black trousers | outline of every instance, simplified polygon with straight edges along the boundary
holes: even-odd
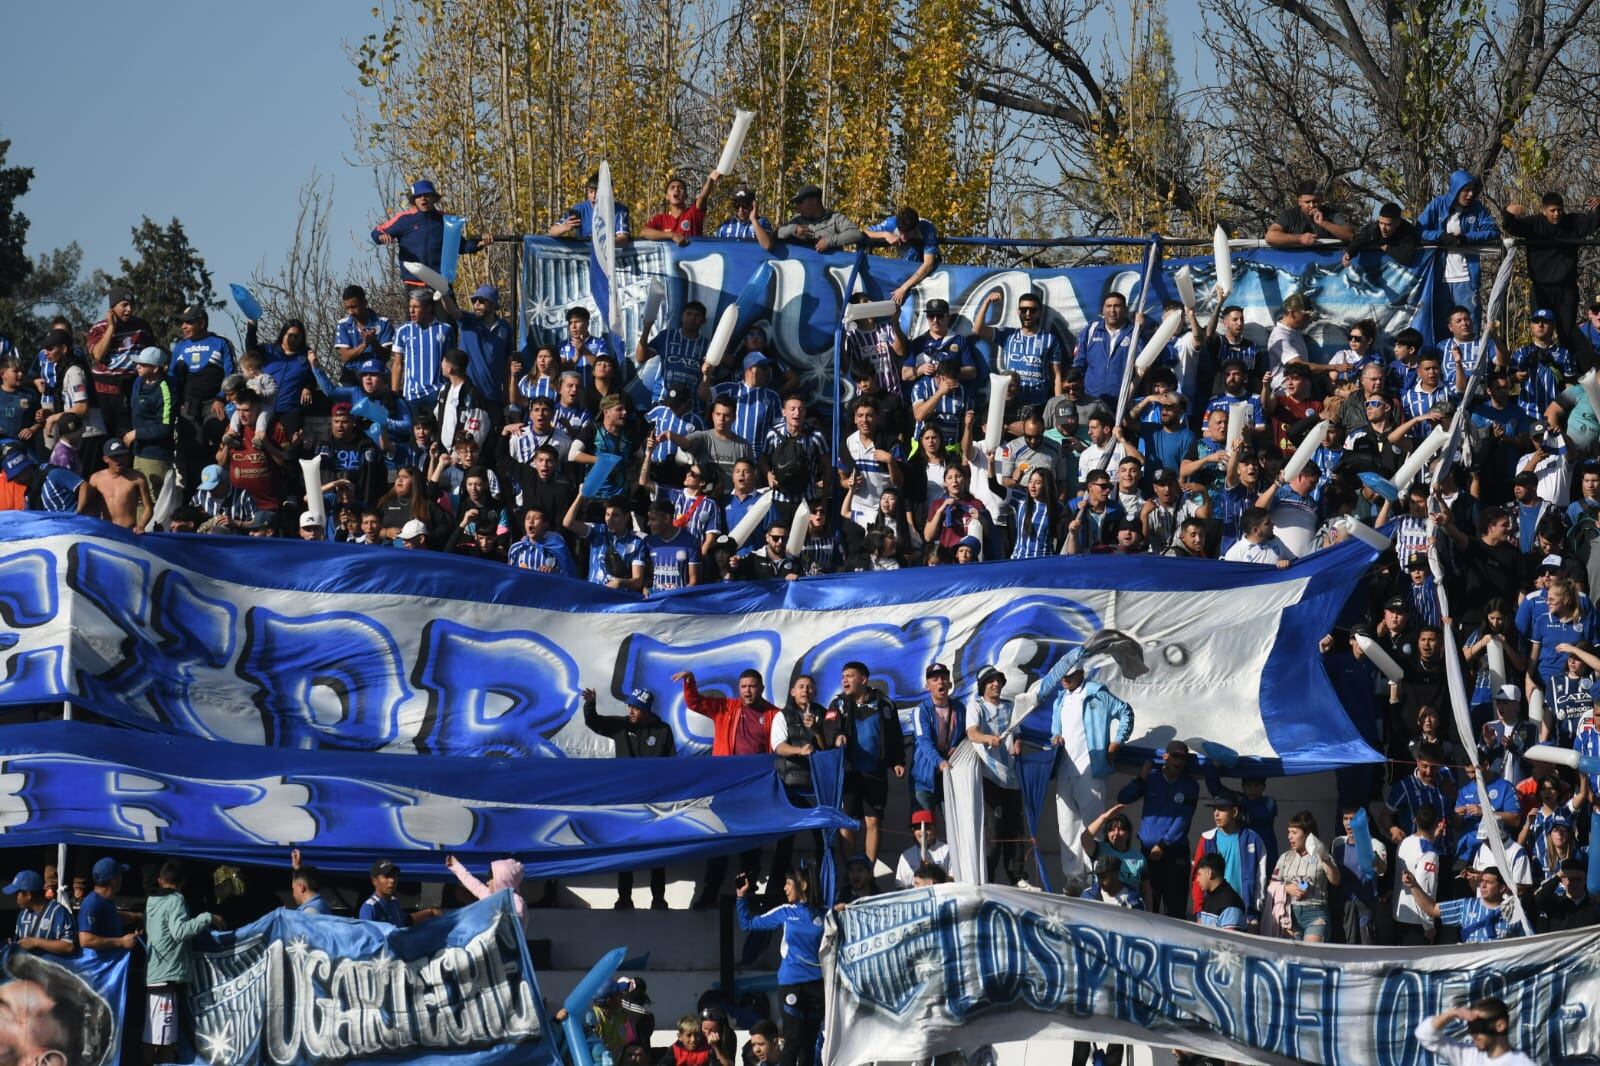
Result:
[[[996,834],[1000,842],[990,853],[987,863],[988,881],[995,882],[997,860],[1012,885],[1023,878],[1027,851],[1020,789],[1002,787],[986,777],[982,779],[983,799],[986,812],[995,819]]]
[[[811,1066],[815,1059],[815,1048],[824,1018],[824,998],[822,981],[794,985],[780,985],[782,1047],[781,1066]]]
[[[1190,902],[1191,858],[1183,844],[1163,848],[1160,859],[1147,858],[1147,872],[1153,898],[1149,903],[1150,911],[1181,919],[1187,919]]]

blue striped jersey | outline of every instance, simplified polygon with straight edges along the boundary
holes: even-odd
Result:
[[[658,404],[650,409],[645,416],[646,420],[662,438],[651,452],[650,458],[653,463],[670,461],[678,448],[673,443],[665,438],[668,433],[683,436],[706,429],[705,423],[699,415],[691,411],[681,417],[665,404]]]
[[[736,404],[733,428],[735,435],[750,443],[756,459],[760,459],[764,453],[766,439],[769,429],[782,421],[781,409],[782,401],[774,390],[764,387],[751,387],[740,381],[715,386],[713,397],[730,397]]]
[[[454,346],[454,327],[447,322],[435,321],[425,326],[410,322],[403,323],[396,332],[393,351],[402,358],[402,395],[407,401],[432,400],[444,383],[440,366],[443,353]]]
[[[740,222],[736,217],[732,217],[720,224],[713,235],[720,239],[755,240],[754,225],[749,221]],[[757,216],[761,228],[770,234],[775,233],[775,228],[765,217]]]
[[[44,475],[39,494],[40,506],[42,510],[52,512],[75,512],[78,504],[77,496],[80,486],[84,483],[84,479],[75,473],[63,467],[53,466],[42,467]]]
[[[1063,355],[1058,337],[1053,332],[1047,331],[1029,334],[1020,329],[998,331],[996,350],[996,371],[1016,374],[1020,399],[1026,403],[1040,403],[1054,392],[1054,368],[1061,363]]]

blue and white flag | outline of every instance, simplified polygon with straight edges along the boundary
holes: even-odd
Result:
[[[848,828],[856,824],[835,808],[797,808],[787,800],[772,757],[604,760],[540,760],[451,758],[403,759],[368,753],[292,751],[148,734],[78,722],[51,722],[0,729],[0,821],[6,846],[39,846],[61,842],[104,848],[161,852],[247,864],[281,864],[290,847],[298,846],[307,862],[329,870],[363,872],[380,857],[400,861],[408,877],[446,880],[445,855],[479,866],[510,856],[521,860],[529,877],[551,877],[665,864],[750,848],[802,830]]]
[[[1485,995],[1502,996],[1510,1005],[1512,1046],[1540,1064],[1594,1063],[1600,1052],[1600,928],[1497,943],[1411,949],[1300,943],[1228,931],[1098,903],[1013,889],[952,884],[866,898],[845,908],[825,934],[822,957],[827,999],[825,1044],[831,1066],[921,1060],[961,1050],[972,1061],[986,1044],[1039,1037],[1137,1041],[1227,1060],[1272,1064],[1413,1064],[1434,1061],[1416,1031],[1427,1018]],[[1465,1028],[1455,1022],[1443,1037],[1462,1040]]]
[[[617,253],[616,212],[611,175],[608,163],[603,160],[599,165],[596,195],[592,212],[589,281],[604,327],[603,333],[609,338],[621,330],[620,303],[611,296],[616,290],[616,261]]]
[[[855,253],[819,253],[801,244],[781,244],[770,254],[754,242],[701,237],[680,248],[671,242],[636,241],[614,250],[614,266],[602,270],[598,244],[588,248],[556,238],[528,236],[523,245],[520,319],[540,342],[560,343],[566,336],[565,310],[573,304],[589,306],[618,336],[619,350],[630,351],[651,325],[643,316],[653,285],[667,291],[661,321],[676,323],[687,301],[703,303],[713,324],[732,303],[740,307],[739,333],[759,321],[810,402],[832,403],[834,368],[834,333],[841,320],[856,259]],[[1447,288],[1431,285],[1434,252],[1426,251],[1409,268],[1385,257],[1344,266],[1340,250],[1237,250],[1233,257],[1234,283],[1226,302],[1243,309],[1246,338],[1264,352],[1284,298],[1298,292],[1318,315],[1305,337],[1313,360],[1322,362],[1348,346],[1348,330],[1357,322],[1371,317],[1386,339],[1413,325],[1431,342],[1437,305],[1451,303]],[[1104,297],[1114,292],[1130,297],[1141,287],[1143,263],[1029,270],[944,263],[923,280],[901,307],[900,323],[910,336],[922,330],[925,302],[937,298],[949,302],[954,329],[969,335],[989,293],[1002,294],[996,325],[1004,330],[1020,326],[1019,297],[1030,292],[1044,301],[1046,329],[1056,334],[1069,356],[1074,342],[1098,316]],[[1179,298],[1174,276],[1186,266],[1192,274],[1202,320],[1216,311],[1214,260],[1206,257],[1161,260],[1150,287],[1149,303]],[[856,288],[879,300],[905,281],[918,264],[868,255],[863,261]],[[992,345],[980,341],[979,348],[993,362]]]
[[[523,935],[509,893],[502,893],[408,929],[280,909],[236,931],[204,933],[194,941],[195,978],[184,990],[194,1042],[186,1061],[197,1066],[306,1066],[325,1063],[394,1063],[477,1066],[505,1063],[553,1064],[559,1061]]]
[[[38,954],[7,944],[0,946],[0,1063],[55,1062],[77,1066],[116,1066],[120,1061],[130,953],[124,950],[82,950],[72,957]]]
[[[684,753],[707,750],[711,720],[688,710],[672,674],[692,668],[702,693],[736,694],[739,673],[756,668],[775,694],[804,672],[831,698],[846,662],[863,660],[892,701],[907,709],[923,700],[928,663],[950,665],[960,695],[970,692],[982,667],[1000,665],[1014,694],[1033,687],[1060,655],[1103,633],[1140,662],[1106,683],[1136,711],[1131,749],[1156,752],[1172,739],[1220,743],[1240,755],[1241,772],[1311,772],[1378,759],[1347,716],[1324,670],[1318,646],[1375,553],[1355,540],[1315,554],[1287,569],[1145,556],[1070,557],[706,586],[643,600],[631,593],[477,560],[321,543],[191,535],[135,535],[102,522],[71,516],[13,514],[0,517],[0,705],[69,700],[128,726],[244,744],[448,755],[611,755],[612,743],[583,725],[580,691],[595,689],[602,713],[623,714],[629,692],[648,689]]]

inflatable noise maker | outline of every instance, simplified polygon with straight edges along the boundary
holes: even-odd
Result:
[[[597,691],[601,713],[621,714],[629,691],[648,689],[683,754],[710,748],[710,722],[689,710],[672,675],[692,660],[701,692],[732,695],[743,669],[757,669],[774,689],[799,672],[833,678],[849,660],[867,661],[893,703],[909,708],[925,696],[924,672],[930,661],[950,664],[959,699],[970,694],[982,667],[998,664],[1016,693],[1031,689],[1068,653],[1105,628],[1127,634],[1147,669],[1117,689],[1139,711],[1129,749],[1157,752],[1170,739],[1223,742],[1259,773],[1301,773],[1378,760],[1344,710],[1316,649],[1377,551],[1353,537],[1284,568],[1160,558],[1069,557],[699,587],[652,597],[466,558],[366,551],[335,543],[133,533],[76,515],[0,514],[0,599],[7,623],[0,639],[0,705],[70,701],[139,731],[315,753],[537,757],[608,757],[613,744],[584,726],[581,691]],[[794,554],[804,549],[805,512],[793,518]],[[1203,709],[1226,705],[1231,713],[1219,719]]]

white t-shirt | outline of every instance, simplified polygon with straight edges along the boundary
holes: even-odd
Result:
[[[1437,898],[1439,863],[1439,854],[1431,843],[1425,852],[1423,838],[1413,834],[1406,837],[1397,847],[1397,858],[1402,870],[1410,872],[1420,888],[1431,898]],[[1394,917],[1397,922],[1433,928],[1434,920],[1422,911],[1410,890],[1401,885],[1395,891]]]
[[[903,852],[898,861],[895,877],[897,887],[904,889],[913,887],[915,870],[923,861],[920,846],[914,844]],[[949,845],[936,839],[927,849],[927,860],[943,869],[948,873],[950,868]]]
[[[1544,444],[1545,456],[1537,465],[1533,465],[1531,453],[1522,457],[1517,466],[1517,471],[1531,470],[1538,478],[1536,493],[1538,497],[1560,508],[1566,508],[1571,501],[1571,470],[1566,460],[1566,440],[1560,435],[1552,434],[1546,437]]]
[[[1535,882],[1532,863],[1527,851],[1524,847],[1514,840],[1508,839],[1504,841],[1507,858],[1511,865],[1511,882],[1514,887],[1533,886]],[[1480,847],[1473,861],[1473,870],[1483,870],[1497,865],[1489,845],[1486,841]]]
[[[1278,322],[1269,336],[1267,351],[1268,357],[1268,367],[1274,374],[1274,387],[1280,384],[1278,372],[1287,363],[1299,361],[1308,361],[1309,352],[1303,334]]]
[[[1446,253],[1445,257],[1443,278],[1446,283],[1463,283],[1471,280],[1466,256],[1459,252],[1452,251]],[[1446,232],[1459,236],[1462,232],[1462,217],[1460,212],[1454,210],[1448,217],[1445,228]]]
[[[92,387],[88,374],[80,365],[73,365],[65,371],[61,379],[61,389],[63,408],[70,409],[78,404],[88,402],[89,391]],[[106,429],[103,416],[97,405],[90,404],[83,420],[83,434],[85,438],[105,435]]]
[[[1275,565],[1282,560],[1293,561],[1298,557],[1275,537],[1263,543],[1255,544],[1242,537],[1232,544],[1222,558],[1226,561]]]
[[[1078,457],[1078,465],[1079,481],[1084,480],[1088,474],[1097,469],[1103,469],[1109,474],[1114,475],[1118,465],[1127,454],[1123,442],[1113,437],[1104,448],[1090,443],[1083,448]]]
[[[1061,725],[1064,751],[1079,775],[1087,775],[1090,768],[1088,741],[1083,720],[1083,701],[1086,689],[1081,684],[1077,690],[1066,692],[1061,714]]]

